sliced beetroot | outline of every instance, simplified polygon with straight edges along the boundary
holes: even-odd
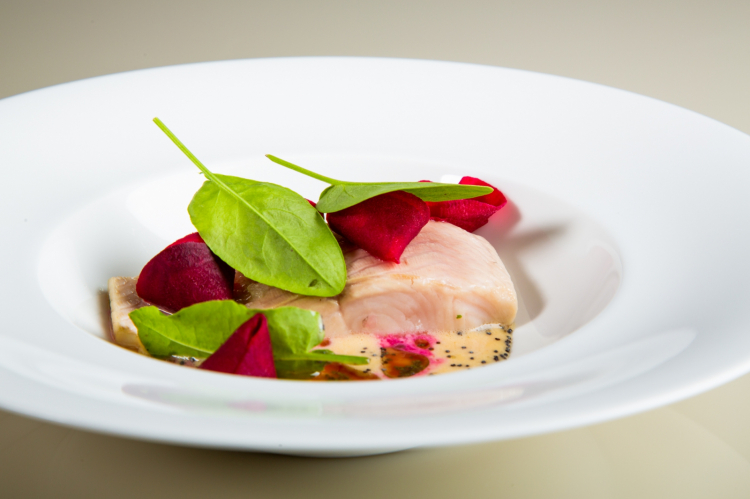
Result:
[[[493,192],[483,196],[472,198],[473,201],[480,201],[500,208],[506,204],[507,200],[501,191],[492,185],[480,179],[473,177],[465,176],[460,180],[459,184],[466,185],[476,185],[489,187],[493,188]]]
[[[201,243],[206,244],[198,232],[195,232],[175,241],[166,247],[168,248],[189,242]]]
[[[499,208],[489,204],[469,199],[467,200],[459,200],[430,203],[430,207],[431,219],[441,221],[448,222],[462,228],[468,232],[472,232],[488,223],[489,217],[493,215]]]
[[[495,187],[477,178],[471,177],[463,177],[459,183],[465,185],[479,185],[492,187],[493,192],[476,198],[438,202],[428,202],[431,219],[448,222],[458,226],[470,232],[474,231],[486,224],[491,216],[503,207],[507,202],[505,196]]]
[[[383,260],[398,263],[404,250],[430,219],[430,211],[426,203],[415,195],[401,191],[396,191],[377,196],[340,211],[327,214],[327,221],[333,230],[354,244]]]
[[[199,368],[213,371],[240,375],[273,378],[277,378],[273,357],[272,346],[267,321],[263,314],[257,314],[241,325],[216,351],[201,364]]]
[[[170,311],[174,312],[193,304],[211,300],[231,299],[234,282],[234,270],[214,254],[208,247],[198,233],[194,233],[178,240],[168,246],[147,263],[138,277],[136,291],[139,297],[148,302]]]

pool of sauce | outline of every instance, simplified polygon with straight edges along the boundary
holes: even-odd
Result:
[[[466,331],[430,333],[412,333],[400,335],[354,334],[346,337],[328,338],[325,347],[338,354],[366,356],[370,361],[368,365],[360,366],[348,366],[352,369],[374,374],[382,378],[398,378],[441,374],[484,366],[507,360],[511,353],[513,327],[492,324]]]

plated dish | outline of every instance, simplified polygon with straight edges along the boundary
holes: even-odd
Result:
[[[606,420],[678,400],[739,376],[750,368],[749,316],[741,305],[747,299],[748,201],[750,138],[736,130],[677,107],[610,88],[534,73],[470,65],[417,61],[339,58],[235,61],[163,68],[85,80],[0,101],[0,151],[9,166],[6,180],[13,186],[2,198],[6,238],[4,281],[10,283],[1,305],[6,322],[0,334],[1,407],[21,413],[97,431],[182,444],[316,455],[359,455],[421,446],[454,444],[523,436]],[[306,383],[227,376],[157,362],[111,346],[102,313],[107,300],[102,288],[108,277],[134,275],[158,250],[193,231],[184,208],[204,179],[189,170],[149,122],[155,114],[178,129],[186,144],[203,143],[193,152],[220,172],[280,183],[313,198],[293,173],[271,170],[256,159],[271,151],[336,177],[360,181],[432,179],[450,181],[468,174],[501,186],[513,205],[477,232],[492,244],[507,267],[520,296],[512,356],[507,362],[444,376],[410,378],[381,383]]]
[[[315,202],[277,184],[211,172],[157,117],[154,122],[207,178],[186,209],[197,231],[170,244],[150,260],[136,277],[112,277],[107,281],[113,342],[142,354],[189,367],[235,375],[314,381],[363,381],[432,375],[473,368],[508,359],[511,352],[512,330],[518,303],[512,280],[494,248],[484,238],[472,234],[508,203],[499,189],[474,177],[464,177],[456,184],[427,181],[362,183],[332,179],[267,154],[274,163],[328,184]]]

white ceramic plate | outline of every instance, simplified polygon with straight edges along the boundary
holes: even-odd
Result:
[[[235,61],[161,68],[91,79],[24,94],[0,102],[0,154],[4,172],[0,215],[3,229],[0,353],[0,406],[24,414],[96,431],[181,444],[319,455],[357,455],[421,446],[455,444],[516,437],[584,425],[653,408],[716,386],[750,370],[750,263],[750,137],[695,113],[627,92],[563,78],[492,67],[421,61],[343,58],[304,58]],[[165,244],[191,231],[185,208],[202,177],[150,120],[157,115],[214,171],[276,181],[314,198],[323,185],[272,165],[262,155],[270,152],[329,175],[353,179],[415,180],[469,174],[501,186],[513,203],[480,232],[496,246],[513,276],[521,301],[515,348],[509,361],[450,375],[367,383],[310,383],[235,377],[183,368],[137,355],[108,343],[102,291],[109,276],[132,275]]]

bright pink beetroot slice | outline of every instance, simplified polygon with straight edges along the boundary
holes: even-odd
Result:
[[[501,191],[492,185],[478,178],[465,176],[460,180],[459,184],[466,185],[476,185],[489,187],[493,188],[493,192],[483,196],[472,198],[473,201],[480,201],[495,206],[499,209],[507,203],[507,200]]]
[[[147,263],[138,277],[136,291],[139,297],[148,302],[173,312],[196,303],[213,300],[231,299],[234,280],[234,270],[211,251],[197,232],[178,240],[168,246]]]
[[[493,192],[486,195],[475,198],[460,200],[437,202],[428,202],[430,213],[432,219],[451,223],[471,232],[476,230],[486,224],[491,216],[504,206],[507,202],[505,196],[495,187],[477,178],[464,176],[458,184],[487,186],[493,188]]]
[[[219,372],[249,376],[273,378],[277,377],[275,366],[273,360],[272,346],[267,321],[263,314],[257,314],[241,325],[216,351],[201,364],[199,368]]]
[[[340,211],[327,214],[327,221],[333,230],[372,255],[386,261],[398,263],[404,250],[430,219],[430,211],[426,203],[413,194],[400,191],[396,191],[377,196]]]

